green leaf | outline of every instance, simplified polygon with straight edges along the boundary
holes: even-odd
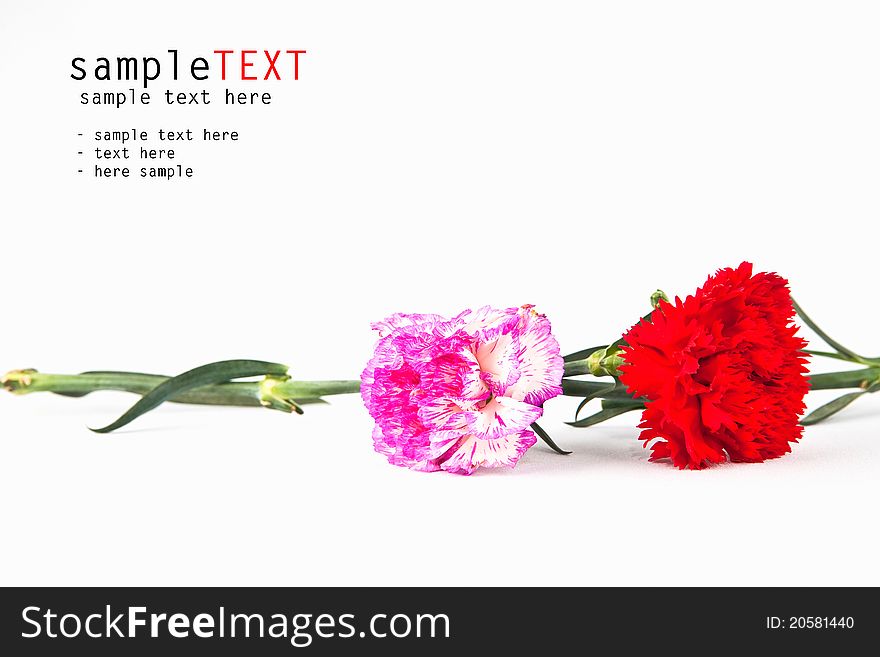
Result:
[[[880,380],[870,385],[865,389],[861,391],[846,394],[818,408],[799,421],[802,426],[807,426],[816,424],[832,416],[845,408],[862,395],[880,391]]]
[[[170,398],[183,392],[199,387],[221,383],[235,379],[258,376],[287,376],[288,367],[282,364],[251,360],[227,360],[213,363],[196,368],[161,383],[145,395],[114,422],[104,427],[91,430],[97,433],[108,433],[126,425],[138,417],[154,409]]]
[[[645,404],[643,400],[635,399],[628,397],[620,398],[615,397],[602,399],[601,405],[603,410],[612,409],[641,410],[645,408]],[[587,403],[595,397],[588,397],[581,401],[576,411],[575,416],[575,421],[578,421],[580,413]]]
[[[804,426],[814,425],[832,416],[845,408],[859,397],[866,393],[862,391],[845,394],[832,401],[821,406],[800,420],[800,424]]]
[[[645,401],[642,399],[636,399],[630,398],[626,399],[610,398],[602,399],[602,409],[625,408],[633,410],[645,409]]]
[[[575,422],[579,419],[580,414],[583,409],[594,397],[585,397],[579,404],[576,410],[575,415]]]
[[[603,387],[595,388],[591,391],[586,393],[576,409],[575,420],[577,420],[582,410],[589,402],[598,397],[602,397],[611,393],[618,389],[617,381],[612,384],[608,384]],[[593,382],[583,382],[575,381],[574,383],[595,383]],[[563,386],[565,385],[565,381],[563,381]]]
[[[604,395],[616,389],[617,385],[616,381],[613,382],[603,381],[579,380],[566,378],[562,380],[563,395],[580,397],[586,396],[591,398]]]
[[[605,409],[583,419],[572,422],[566,422],[570,426],[580,428],[589,427],[630,411],[634,410],[638,407],[622,407],[618,408],[611,408]]]
[[[824,341],[837,352],[847,357],[849,360],[864,364],[870,364],[868,359],[862,357],[834,340],[818,327],[814,321],[806,314],[796,301],[792,297],[792,303],[796,312],[803,322],[810,328]],[[853,400],[850,400],[843,405],[845,406]]]
[[[602,346],[593,347],[575,352],[574,352],[563,357],[563,362],[570,362],[584,359],[590,356],[594,352],[607,347],[607,345],[600,345]]]
[[[557,446],[548,434],[537,423],[533,423],[531,427],[540,438],[556,453],[562,455],[567,455],[573,453],[570,451],[564,450]]]

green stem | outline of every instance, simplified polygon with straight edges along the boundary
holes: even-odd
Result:
[[[360,389],[360,380],[301,381],[291,380],[279,380],[267,389],[265,381],[221,383],[191,390],[174,397],[170,401],[189,404],[279,408],[279,410],[289,410],[266,401],[267,391],[274,398],[291,400],[300,405],[321,403],[324,396],[358,393]],[[50,392],[67,396],[77,397],[104,390],[128,392],[143,396],[170,377],[162,375],[125,372],[89,372],[73,375],[43,373],[32,370],[19,370],[11,372],[0,379],[0,385],[15,394],[26,394],[34,392]],[[856,388],[865,390],[880,382],[880,366],[845,371],[810,375],[811,390],[847,389]],[[629,397],[622,388],[609,388],[608,382],[563,379],[563,395],[582,396],[588,393],[596,393],[599,398],[625,399]],[[568,366],[585,361],[574,361],[566,364],[566,377],[571,375]]]
[[[309,381],[289,380],[278,383],[274,388],[277,393],[296,400],[315,398],[332,395],[360,393],[361,380],[337,380]]]
[[[43,373],[31,370],[21,370],[8,373],[2,380],[3,387],[16,394],[25,394],[35,392],[50,392],[62,395],[75,397],[84,396],[96,391],[109,390],[127,392],[144,395],[171,377],[161,375],[126,372],[89,372],[73,375]],[[170,400],[180,403],[243,406],[260,406],[259,391],[259,384],[255,382],[233,382],[206,387],[186,392]]]
[[[803,352],[811,356],[825,357],[843,361],[848,362],[855,362],[850,358],[842,354],[815,350],[805,349]]]
[[[880,381],[880,367],[870,367],[854,370],[839,372],[816,374],[810,376],[810,380],[811,390],[843,389],[850,388],[857,388],[866,389]]]
[[[32,370],[19,370],[8,373],[0,381],[0,385],[15,394],[26,394],[34,392],[50,392],[66,396],[79,397],[98,391],[107,390],[128,392],[143,396],[171,377],[162,375],[127,372],[89,372],[73,375],[43,373]],[[206,386],[185,392],[173,397],[169,401],[192,404],[255,407],[265,406],[276,408],[275,404],[267,404],[264,396],[266,389],[262,381],[248,382],[230,382]],[[359,392],[360,381],[289,381],[280,381],[271,388],[274,394],[281,398],[294,400],[298,405],[322,403],[321,396]]]
[[[810,375],[810,382],[811,390],[819,390],[857,388],[866,389],[880,381],[880,367],[869,367],[853,370]],[[608,382],[573,379],[564,378],[562,382],[563,395],[581,397],[588,395],[594,395],[600,398],[613,398],[618,399],[630,396],[620,384],[616,387],[611,386]]]
[[[589,362],[589,358],[586,358],[564,363],[564,371],[563,376],[567,377],[591,374],[590,373]]]

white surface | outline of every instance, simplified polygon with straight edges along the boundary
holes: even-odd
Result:
[[[876,282],[878,196],[880,9],[873,3],[763,2],[727,3],[446,3],[429,8],[411,3],[160,3],[6,3],[0,25],[0,75],[5,129],[0,163],[3,270],[0,370],[23,367],[60,372],[106,369],[176,372],[219,358],[248,357],[288,361],[302,378],[357,377],[373,342],[367,323],[394,311],[456,312],[467,305],[535,303],[550,316],[565,351],[614,339],[645,311],[650,291],[688,294],[715,268],[748,260],[788,276],[801,303],[835,336],[859,351],[880,352]],[[84,427],[113,418],[132,397],[108,393],[84,399],[0,396],[1,584],[315,584],[879,584],[877,513],[880,467],[880,397],[861,400],[837,420],[809,430],[791,455],[776,461],[687,472],[648,462],[630,415],[588,431],[565,428],[577,400],[553,400],[542,423],[574,455],[560,458],[537,445],[513,471],[486,471],[469,478],[398,470],[372,451],[369,418],[354,396],[296,417],[255,409],[162,408],[115,435],[95,436]],[[275,97],[269,108],[111,108],[78,106],[79,91],[128,86],[70,81],[70,58],[160,54],[172,46],[191,58],[219,48],[307,48],[299,83],[264,85]],[[77,132],[131,127],[236,129],[242,141],[216,149],[196,142],[180,152],[197,176],[185,182],[103,181],[77,175]]]

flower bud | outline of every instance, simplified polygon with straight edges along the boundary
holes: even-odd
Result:
[[[651,296],[651,304],[654,309],[658,308],[661,301],[669,302],[668,298],[664,291],[657,289]]]
[[[619,367],[625,363],[624,359],[620,356],[621,348],[613,345],[593,352],[586,360],[590,374],[598,377],[605,376],[619,376]]]

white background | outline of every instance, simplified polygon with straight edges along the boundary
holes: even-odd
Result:
[[[108,368],[173,373],[216,359],[244,357],[286,361],[300,378],[356,378],[371,351],[370,321],[396,311],[454,313],[467,306],[535,304],[550,317],[565,352],[612,340],[644,313],[654,288],[687,295],[714,269],[748,260],[787,276],[799,301],[839,340],[867,353],[880,351],[877,270],[880,154],[880,8],[872,2],[445,2],[12,3],[4,0],[0,21],[0,78],[2,85],[0,370],[28,367],[59,373]],[[82,398],[0,396],[0,581],[4,584],[180,585],[503,584],[879,585],[880,398],[864,399],[829,424],[810,428],[791,454],[777,461],[688,472],[648,462],[631,414],[588,431],[566,428],[577,400],[550,401],[543,424],[573,455],[560,458],[539,444],[512,470],[481,471],[470,478],[395,469],[372,451],[370,418],[354,395],[296,417],[258,409],[205,409],[167,405],[114,435],[98,436],[85,429],[112,419],[133,400],[120,392]],[[125,89],[132,85],[70,80],[72,57],[166,56],[167,48],[179,48],[182,62],[221,49],[306,49],[299,82],[228,82],[232,89],[271,91],[269,107],[162,107],[163,89],[223,91],[214,66],[210,83],[162,79],[152,84],[153,106],[116,108],[78,105],[79,92]],[[177,160],[197,170],[191,181],[96,180],[83,131],[157,128],[239,130],[237,144],[184,144]]]

